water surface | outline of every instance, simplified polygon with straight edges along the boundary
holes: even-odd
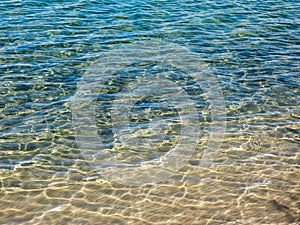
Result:
[[[70,1],[16,0],[0,2],[0,224],[298,224],[300,216],[300,193],[299,138],[300,126],[299,87],[300,83],[299,62],[300,41],[299,25],[300,1],[172,1],[168,0],[160,1]],[[130,97],[123,87],[128,87],[135,96],[134,87],[148,87],[155,77],[164,77],[184,88],[198,113],[196,125],[199,129],[199,140],[191,158],[175,175],[158,183],[139,186],[124,185],[107,178],[93,166],[93,155],[83,153],[76,142],[76,130],[72,121],[73,102],[81,83],[94,66],[99,64],[105,67],[116,65],[106,72],[111,75],[97,97],[96,117],[93,122],[107,149],[114,154],[116,160],[132,164],[152,160],[165,154],[177,144],[180,137],[181,118],[173,104],[171,95],[158,89],[134,103],[128,116],[131,126],[129,133],[116,137],[111,117],[112,103],[121,100],[119,105],[131,103],[126,100]],[[212,118],[212,104],[188,71],[180,69],[178,65],[150,57],[146,59],[142,51],[136,51],[134,61],[126,65],[126,57],[119,57],[119,61],[113,62],[105,56],[140,44],[161,46],[180,46],[195,55],[193,60],[205,80],[207,71],[216,79],[222,90],[226,112],[227,124],[222,144],[212,164],[207,167],[202,166],[201,161],[210,137]],[[142,135],[146,141],[142,143],[135,138]],[[122,146],[122,140],[129,140],[127,146]],[[166,52],[161,52],[158,57],[165,57]],[[139,82],[143,85],[128,86]],[[116,114],[121,108],[114,108]],[[150,145],[154,151],[147,151]]]

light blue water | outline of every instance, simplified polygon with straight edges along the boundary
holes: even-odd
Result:
[[[70,1],[16,0],[0,1],[0,224],[234,224],[297,224],[300,216],[299,182],[300,82],[300,31],[300,1],[173,1],[169,0],[159,1]],[[181,139],[193,155],[167,179],[155,184],[135,187],[121,184],[109,178],[93,164],[105,159],[105,166],[116,161],[133,165],[155,159],[169,152]],[[81,112],[86,113],[95,110],[95,119],[83,121],[85,125],[95,126],[96,136],[101,137],[101,144],[91,141],[92,152],[88,152],[75,137],[86,132],[84,142],[93,131],[75,122],[77,109],[84,106]],[[201,167],[201,160],[214,145],[217,150],[210,167]],[[187,108],[182,108],[182,115],[176,106],[184,103],[195,110],[185,115]],[[82,102],[78,94],[81,89],[85,91],[87,101]],[[94,155],[99,148],[108,150],[109,158],[104,154]],[[85,81],[96,94],[86,93]],[[222,136],[213,136],[215,127]],[[90,108],[89,100],[94,104],[96,109]],[[192,149],[195,137],[199,141]],[[214,124],[214,119],[221,119],[220,123]],[[130,123],[129,132],[125,123]],[[103,87],[93,86],[93,82]]]

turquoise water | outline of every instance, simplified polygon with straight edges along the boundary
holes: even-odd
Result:
[[[298,224],[300,216],[300,154],[300,97],[300,62],[299,1],[152,1],[68,1],[0,1],[0,224]],[[163,156],[172,157],[164,165],[167,169],[161,173],[150,166]],[[134,170],[145,163],[145,170]],[[167,154],[178,146],[178,152]],[[127,166],[135,169],[126,173]]]

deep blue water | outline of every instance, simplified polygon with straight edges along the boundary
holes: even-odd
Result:
[[[219,224],[235,220],[240,224],[279,223],[286,224],[295,222],[299,215],[299,197],[300,69],[300,1],[207,1],[187,0],[139,1],[83,1],[4,0],[0,2],[0,181],[2,188],[0,194],[0,224],[45,224],[50,220],[52,224],[150,224]],[[184,145],[194,144],[194,127],[199,128],[199,141],[187,167],[180,167],[173,180],[144,189],[116,184],[93,167],[93,159],[104,161],[109,168],[111,162],[120,161],[133,165],[162,156],[179,143],[185,134],[193,138],[185,139]],[[206,155],[204,150],[207,145],[217,149],[218,156],[214,154],[212,169],[201,174],[191,172]],[[182,118],[176,107],[177,102],[189,104],[191,100],[198,115],[190,114],[187,133],[182,133]],[[94,156],[94,152],[87,152],[90,147],[93,151],[104,148],[114,155],[113,160],[104,154]],[[102,140],[100,144],[89,136],[93,131],[86,127],[95,125],[97,134]],[[256,190],[258,199],[245,198],[248,188]],[[94,109],[96,117],[76,123],[76,116],[89,117]],[[211,184],[211,188],[194,186],[195,182],[201,183],[202,178]],[[132,109],[128,115],[129,131],[122,113],[128,108]],[[156,79],[170,80],[170,93],[166,82],[155,83]],[[175,195],[182,191],[179,186],[185,188],[185,198]],[[84,135],[84,144],[78,143],[77,135]],[[100,200],[93,202],[93,194],[96,189]],[[84,187],[81,198],[71,199]],[[80,99],[80,90],[86,92],[86,99]],[[209,200],[200,197],[204,192],[208,193]],[[105,180],[97,183],[90,177],[94,177]],[[206,81],[213,91],[203,88]],[[196,71],[200,76],[198,81],[192,73]],[[215,207],[217,199],[221,199],[220,207]],[[51,184],[59,195],[52,194]],[[89,101],[95,104],[95,108],[89,108]],[[222,136],[209,136],[215,131]],[[221,121],[213,126],[214,118]],[[133,199],[130,194],[141,196]],[[169,192],[165,190],[165,186],[171,187]],[[89,88],[97,94],[88,92]],[[147,151],[150,146],[154,152]],[[241,170],[245,176],[239,176]],[[60,181],[62,186],[55,186]]]

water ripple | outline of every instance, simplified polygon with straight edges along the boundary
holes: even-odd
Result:
[[[238,223],[243,224],[298,224],[300,211],[299,174],[300,70],[299,58],[300,46],[300,3],[296,0],[256,1],[238,0],[234,1],[190,0],[137,1],[93,0],[50,1],[38,0],[1,0],[0,5],[0,207],[0,224],[204,224]],[[204,112],[209,106],[200,92],[197,101],[203,133],[193,157],[186,166],[169,180],[156,184],[133,188],[109,181],[89,166],[88,157],[83,156],[76,145],[72,123],[71,103],[79,81],[89,68],[106,52],[138,42],[150,43],[154,41],[175,44],[185,47],[199,56],[199,61],[208,65],[221,86],[226,105],[227,125],[223,146],[213,165],[205,169],[198,166],[208,140],[206,135],[211,122],[210,113]],[[137,63],[135,67],[119,69],[123,78],[130,80],[146,66]],[[109,125],[109,114],[96,119],[97,126],[108,126],[105,131],[109,141],[114,138]],[[106,85],[111,91],[122,88],[116,79]],[[143,110],[138,107],[131,117],[138,116]],[[113,100],[116,96],[99,96],[105,100]],[[174,122],[178,121],[178,115],[168,119]],[[128,157],[132,153],[128,152],[120,157]],[[137,51],[136,60],[141,57]]]

